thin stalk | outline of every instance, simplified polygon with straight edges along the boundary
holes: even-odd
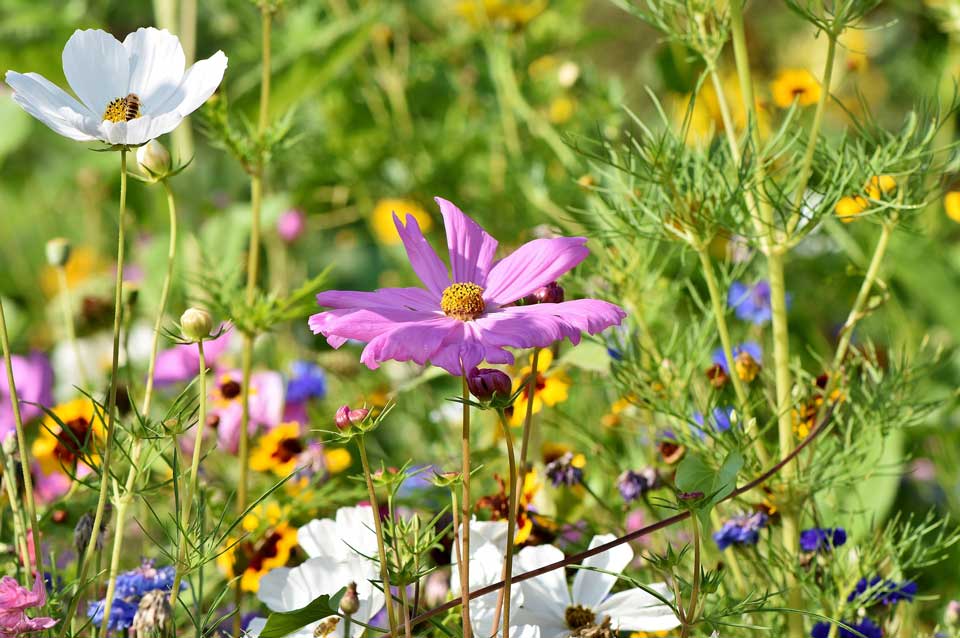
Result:
[[[403,622],[404,624],[405,638],[413,638],[411,620],[408,599],[406,591],[406,586],[399,586],[399,593]],[[346,632],[343,636],[350,636]]]
[[[118,238],[114,309],[113,341],[112,364],[106,416],[106,439],[100,471],[101,484],[92,527],[93,531],[83,554],[81,566],[78,570],[78,590],[72,598],[66,615],[61,624],[60,637],[63,638],[70,627],[82,594],[87,571],[97,549],[97,543],[106,505],[110,480],[110,470],[116,433],[115,420],[120,344],[120,329],[122,321],[123,297],[123,275],[125,248],[125,223],[127,184],[127,149],[123,147],[120,151],[120,177],[121,181],[118,217]]]
[[[30,470],[30,459],[25,437],[23,421],[15,381],[12,362],[12,356],[2,300],[0,300],[0,342],[2,346],[11,406],[14,417],[17,445],[19,452],[21,472],[23,476],[25,503],[24,513],[26,517],[27,527],[23,532],[32,534],[34,545],[34,556],[38,573],[43,574],[43,565],[33,488],[32,476]],[[29,560],[23,564],[29,570]],[[14,475],[10,475],[11,482]]]
[[[3,465],[6,476],[3,482],[10,506],[15,536],[15,543],[17,547],[22,564],[26,569],[30,564],[31,560],[27,538],[24,514],[20,506],[20,500],[16,488],[15,481],[10,479],[16,476],[16,469],[12,455],[8,455],[5,451],[0,450],[3,457]]]
[[[740,594],[744,594],[748,591],[741,566],[740,566],[738,557],[733,547],[729,547],[723,551],[724,559],[729,566]],[[712,525],[718,531],[723,527],[715,508],[710,513]]]
[[[693,514],[690,518],[693,535],[694,559],[692,583],[689,605],[682,629],[682,637],[686,638],[689,634],[691,628],[696,621],[701,575],[701,548],[699,522],[697,516]]]
[[[146,385],[141,413],[148,420],[152,401],[156,360],[158,354],[160,333],[170,291],[176,254],[177,238],[177,218],[174,194],[168,182],[164,179],[162,183],[166,192],[169,217],[170,233],[168,248],[167,267],[161,290],[153,334]],[[126,518],[132,497],[132,492],[140,471],[140,458],[143,448],[142,440],[138,438],[135,442],[131,455],[130,466],[124,487],[124,491],[117,504],[113,545],[102,624],[103,637],[106,637],[119,568]]]
[[[245,333],[243,342],[241,396],[242,410],[240,436],[238,450],[239,472],[236,503],[237,516],[242,516],[247,506],[250,407],[249,402],[249,390],[252,368],[254,335]],[[259,272],[260,234],[264,170],[264,159],[262,151],[251,171],[251,226],[247,262],[246,301],[249,307],[255,302]],[[271,63],[272,10],[267,3],[261,3],[261,79],[257,134],[258,141],[262,141],[269,123]],[[236,613],[233,624],[233,634],[240,635],[241,609],[243,592],[238,579],[235,588],[234,600]]]
[[[385,541],[379,513],[379,509],[363,435],[356,436],[356,438],[369,498],[373,512],[374,524],[377,540],[381,579],[384,593],[389,625],[391,634],[395,633],[397,629],[397,624],[393,606],[393,599],[390,584]]]
[[[79,373],[81,385],[86,385],[86,376],[84,372],[84,363],[78,347],[70,293],[69,282],[65,266],[61,265],[56,268],[57,272],[63,313],[64,327],[71,350],[77,363],[77,372]]]
[[[460,570],[462,579],[461,596],[463,605],[462,622],[463,638],[471,638],[472,633],[469,606],[470,536],[471,502],[470,486],[471,481],[470,452],[470,420],[469,391],[466,373],[462,377],[462,386],[463,406],[461,448],[462,452],[462,497],[461,510],[462,536],[461,545],[462,557]]]
[[[179,537],[180,543],[170,598],[170,609],[175,613],[177,601],[186,561],[186,554],[192,509],[192,502],[197,489],[197,483],[204,431],[207,418],[207,398],[206,377],[207,369],[202,339],[197,342],[200,369],[199,376],[199,409],[197,429],[195,436],[191,467],[186,493],[181,503],[180,519],[183,530]]]
[[[525,478],[527,470],[527,460],[532,427],[533,401],[538,373],[538,368],[540,348],[535,348],[532,355],[530,376],[527,381],[527,399],[525,416],[522,434],[520,458],[518,466],[520,475]],[[518,517],[519,512],[520,494],[525,480],[520,479],[516,488],[515,517]]]
[[[518,479],[514,445],[511,429],[502,410],[498,410],[499,420],[506,444],[508,460],[508,513],[507,542],[501,578],[505,584],[500,593],[492,627],[498,627],[501,610],[503,614],[503,637],[509,638],[512,570],[518,512],[516,504],[517,498],[517,483]]]
[[[756,453],[761,465],[766,466],[769,462],[769,456],[761,438],[757,435],[756,424],[749,401],[749,395],[736,370],[731,339],[724,309],[724,304],[712,263],[705,247],[698,247],[697,250],[701,263],[703,274],[707,284],[714,318],[720,338],[729,377],[732,383],[740,405],[747,434],[753,439]]]
[[[453,557],[458,567],[461,583],[461,589],[463,584],[462,579],[462,567],[463,557],[460,542],[460,532],[459,511],[456,486],[451,486],[451,507],[453,530],[454,530],[453,539]]]

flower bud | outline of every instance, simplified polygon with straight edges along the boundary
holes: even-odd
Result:
[[[2,440],[2,447],[4,454],[12,457],[17,452],[18,446],[15,431],[11,429]]]
[[[525,305],[529,305],[543,303],[560,303],[564,301],[565,297],[564,289],[556,282],[552,282],[537,289],[532,293],[524,298]]]
[[[162,179],[168,175],[171,169],[171,157],[168,151],[162,144],[155,140],[151,140],[150,142],[138,148],[136,155],[137,161],[144,174],[148,177],[156,179]]]
[[[350,582],[347,587],[346,591],[340,601],[340,610],[346,615],[356,614],[359,609],[359,600],[357,592],[357,586],[355,582]]]
[[[956,627],[960,626],[960,601],[955,600],[951,600],[947,605],[944,616],[944,623],[950,627]]]
[[[188,308],[182,315],[180,321],[182,334],[189,340],[196,342],[209,338],[212,328],[212,317],[207,311],[196,308]]]
[[[296,209],[291,209],[282,213],[278,219],[276,228],[278,234],[283,241],[289,244],[297,240],[303,233],[306,227],[306,216],[303,211]]]
[[[349,429],[353,425],[359,424],[368,416],[369,410],[365,408],[353,409],[346,405],[342,405],[337,411],[335,415],[335,423],[337,428],[342,431]]]
[[[67,238],[57,237],[48,241],[45,248],[47,261],[49,265],[56,267],[64,267],[69,260],[72,250],[71,242]]]
[[[470,393],[480,401],[485,403],[493,400],[495,396],[508,397],[512,394],[512,383],[510,377],[502,371],[494,369],[482,369],[474,368],[468,373],[467,382]]]
[[[140,601],[132,622],[132,627],[135,631],[135,636],[161,636],[166,634],[166,630],[170,623],[172,617],[172,613],[167,592],[160,589],[155,589],[144,594]]]

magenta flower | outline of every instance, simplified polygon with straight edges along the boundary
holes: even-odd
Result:
[[[298,209],[291,209],[282,213],[278,218],[276,228],[278,234],[283,241],[289,244],[294,242],[303,234],[306,229],[306,216],[304,212]]]
[[[181,382],[189,381],[199,374],[199,354],[196,344],[181,344],[158,353],[155,367],[154,376],[155,383],[161,386]],[[230,342],[230,332],[226,331],[230,326],[223,325],[225,332],[218,338],[204,342],[204,351],[207,366],[216,369],[216,360],[228,349]]]
[[[27,356],[12,355],[11,359],[16,387],[20,401],[21,415],[25,423],[43,414],[42,406],[50,406],[52,402],[53,370],[46,355],[35,351]],[[15,429],[15,425],[8,382],[5,374],[0,374],[0,442]]]
[[[26,615],[25,609],[36,607],[42,607],[46,601],[46,594],[43,582],[39,575],[35,579],[34,586],[32,591],[20,586],[16,580],[9,576],[4,576],[0,581],[0,638],[8,638],[44,630],[53,627],[57,621],[48,617],[41,617],[31,618]]]
[[[216,379],[216,384],[209,393],[209,404],[208,423],[216,432],[220,448],[232,454],[237,454],[241,432],[242,416],[242,374],[240,370],[222,372]],[[255,434],[259,427],[271,428],[281,423],[284,406],[284,383],[281,375],[273,371],[253,372],[250,381],[249,406],[250,415],[248,429],[251,435]],[[193,437],[189,436],[185,440],[192,447]]]
[[[585,237],[540,239],[529,242],[499,261],[493,261],[498,242],[448,200],[436,198],[444,218],[452,275],[424,237],[415,218],[408,214],[405,226],[395,214],[395,223],[413,268],[426,288],[384,288],[373,292],[329,291],[317,295],[318,304],[333,309],[310,316],[309,324],[314,333],[323,334],[334,349],[351,339],[367,343],[360,360],[373,370],[386,360],[413,361],[421,365],[429,362],[459,376],[485,361],[492,363],[513,363],[514,357],[506,348],[545,347],[565,337],[578,344],[582,333],[595,334],[622,321],[626,314],[620,307],[604,301],[589,299],[516,306],[512,304],[562,276],[588,256]]]

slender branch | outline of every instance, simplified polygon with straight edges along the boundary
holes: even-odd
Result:
[[[462,620],[462,629],[464,638],[471,638],[472,632],[469,608],[470,536],[471,503],[470,484],[470,409],[469,400],[470,394],[465,370],[462,376],[462,387],[463,401],[461,446],[462,456],[462,468],[461,539],[461,564],[460,568],[461,588],[461,595],[463,607]]]
[[[626,543],[632,542],[683,521],[690,517],[690,511],[684,511],[580,553],[569,556],[564,559],[512,577],[512,583],[516,584],[568,566],[581,563],[586,559],[611,550]],[[779,461],[772,467],[751,481],[732,492],[723,501],[734,499],[760,486],[776,475],[790,462],[794,459],[824,431],[828,429],[835,408],[831,407],[819,425],[813,428],[807,437],[785,458]],[[452,600],[415,617],[411,622],[414,626],[461,605],[462,600]],[[506,586],[504,580],[472,591],[469,598],[475,599],[497,591]],[[394,633],[388,633],[381,638],[394,638]]]
[[[503,411],[498,409],[499,421],[503,432],[507,451],[509,476],[508,483],[508,520],[506,546],[501,579],[506,583],[500,593],[492,625],[495,629],[499,624],[501,609],[503,616],[503,637],[509,638],[509,634],[511,606],[511,584],[512,570],[518,512],[517,503],[517,484],[518,478],[513,437],[510,431],[510,426]]]
[[[370,502],[373,512],[374,525],[377,539],[381,578],[385,599],[387,613],[391,634],[395,633],[397,629],[397,623],[393,607],[393,598],[389,578],[389,574],[382,523],[380,519],[379,509],[363,435],[357,435],[357,443]]]

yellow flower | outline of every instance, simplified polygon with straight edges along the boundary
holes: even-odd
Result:
[[[425,233],[432,228],[432,220],[428,213],[417,203],[411,200],[405,199],[388,198],[377,201],[370,219],[371,229],[376,239],[383,245],[399,245],[401,241],[395,225],[393,217],[394,213],[403,221],[408,214],[413,216]]]
[[[105,432],[102,422],[95,414],[93,402],[87,398],[81,398],[56,406],[52,411],[68,430],[64,431],[54,418],[47,416],[41,426],[38,437],[34,440],[31,452],[45,474],[66,470],[72,472],[78,463],[88,460],[94,464],[99,456],[90,450],[94,439],[103,440]]]
[[[861,196],[845,196],[839,200],[835,207],[835,213],[840,220],[845,223],[851,223],[864,211],[869,207],[867,200]]]
[[[955,222],[960,223],[960,191],[951,191],[946,194],[944,198],[944,205],[945,211],[948,217]]]
[[[250,468],[256,471],[263,472],[271,471],[278,476],[285,477],[292,473],[298,466],[298,458],[305,446],[301,438],[300,427],[299,423],[291,422],[281,424],[266,432],[259,440],[255,449],[251,452],[249,460]]]
[[[236,575],[235,567],[239,567],[241,574],[241,590],[254,593],[258,591],[261,577],[272,569],[285,566],[291,555],[291,551],[297,544],[297,529],[284,522],[277,524],[260,542],[244,540],[237,543],[235,539],[228,539],[226,544],[229,548],[217,557],[217,563],[229,579]]]
[[[611,405],[610,412],[602,417],[601,423],[606,427],[617,427],[622,421],[621,414],[631,408],[632,408],[636,400],[635,395],[628,395],[617,400]]]
[[[575,102],[567,96],[560,96],[551,101],[548,111],[548,117],[551,123],[556,124],[564,124],[572,118],[575,108]]]
[[[92,248],[81,246],[73,249],[65,266],[68,285],[72,291],[80,284],[92,276],[102,271],[106,264]],[[46,297],[54,297],[60,292],[60,282],[58,273],[55,267],[47,265],[42,269],[40,277],[40,286]]]
[[[725,131],[725,127],[720,98],[711,82],[705,82],[701,87],[699,93],[687,96],[679,102],[674,110],[674,118],[678,125],[684,124],[689,116],[688,143],[698,145],[709,144],[717,133]],[[721,87],[733,126],[739,131],[745,130],[748,122],[748,116],[741,94],[739,81],[736,74],[728,74],[721,79]],[[769,115],[765,106],[759,99],[755,99],[755,111],[757,115],[757,125],[761,136],[765,136],[769,128]]]
[[[752,382],[756,377],[760,370],[760,365],[747,351],[743,351],[737,354],[734,362],[734,366],[737,374],[740,379],[748,383]]]
[[[796,101],[801,106],[808,106],[818,102],[821,95],[821,86],[814,76],[808,71],[803,69],[785,69],[780,72],[777,77],[771,84],[771,91],[774,103],[781,108],[789,108]]]
[[[457,12],[473,26],[480,26],[486,22],[501,23],[511,27],[524,26],[546,9],[549,0],[460,0],[456,6]]]
[[[532,401],[532,411],[535,415],[542,410],[543,405],[552,406],[567,400],[571,381],[564,371],[560,369],[549,371],[550,366],[553,360],[552,352],[548,349],[540,350],[538,361],[538,368]],[[515,426],[523,424],[526,414],[529,391],[529,382],[532,369],[532,355],[529,364],[511,376],[514,380],[513,385],[513,393],[523,387],[522,391],[514,403],[510,415],[510,424]]]
[[[875,200],[879,200],[884,196],[891,194],[897,187],[896,179],[889,175],[872,176],[865,187],[865,191],[868,197]]]
[[[335,448],[331,449],[325,449],[324,453],[327,471],[331,474],[337,474],[343,472],[351,466],[352,462],[352,458],[350,452],[343,448]]]

